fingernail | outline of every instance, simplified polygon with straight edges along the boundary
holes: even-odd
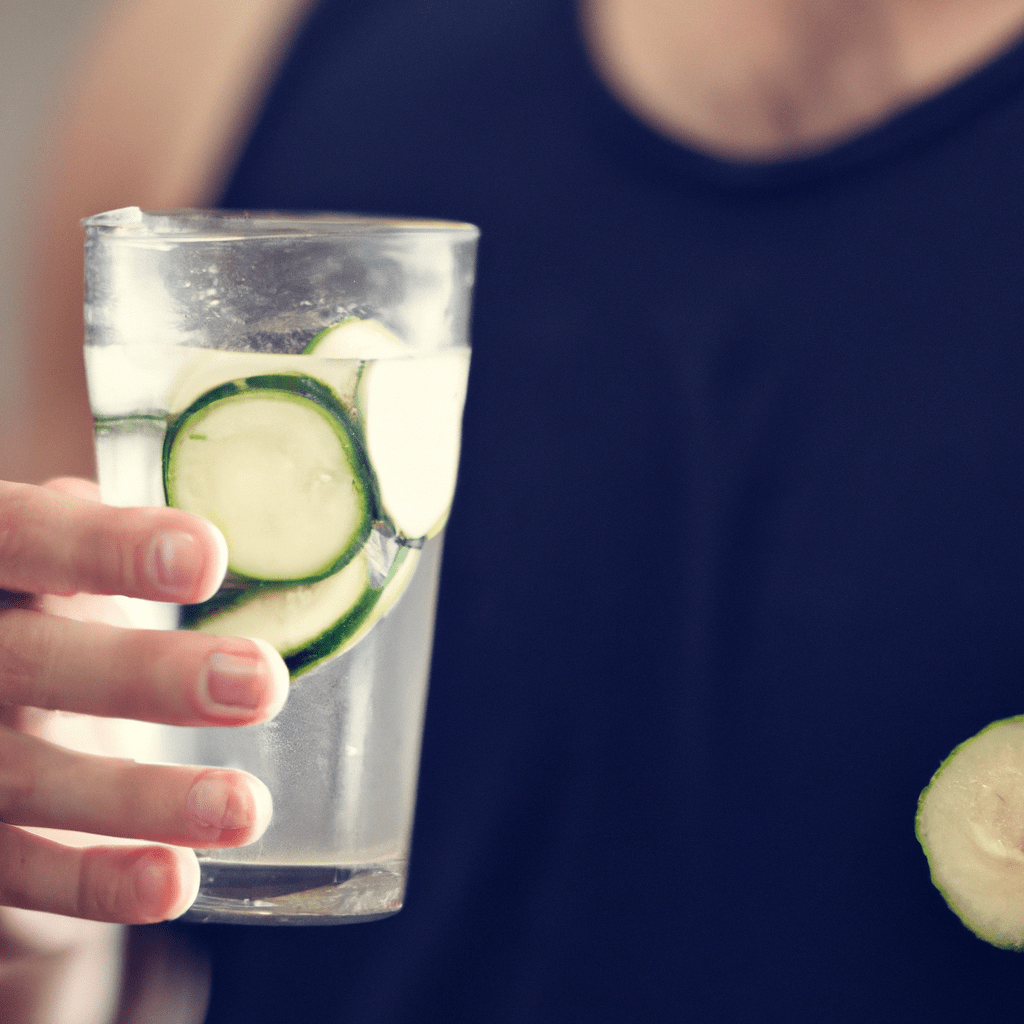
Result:
[[[165,847],[143,853],[135,862],[133,884],[137,905],[135,916],[139,923],[173,919],[183,914],[193,903],[198,893],[200,878],[199,866],[194,853],[189,850]]]
[[[256,808],[237,787],[232,785],[222,776],[207,773],[194,784],[187,797],[187,811],[202,828],[214,828],[222,830],[235,830],[248,827],[253,823]]]
[[[209,594],[204,593],[201,599],[205,600],[209,596],[216,592],[224,579],[228,566],[229,554],[227,542],[221,530],[214,524],[207,521],[205,525],[214,539],[217,554],[215,562],[212,568],[211,577],[212,581],[211,585],[212,589]]]
[[[236,713],[256,710],[263,701],[266,685],[261,669],[262,660],[256,651],[251,655],[222,652],[214,652],[207,660],[204,681],[204,688],[207,701],[216,710],[229,710]]]
[[[166,902],[166,894],[170,880],[168,867],[162,858],[151,856],[144,856],[136,863],[135,880],[135,894],[142,908],[148,912],[158,912]]]
[[[261,638],[250,637],[250,642],[254,643],[262,652],[263,661],[269,672],[271,683],[272,698],[265,715],[266,720],[272,719],[280,712],[287,700],[291,686],[290,673],[282,657],[274,647],[267,641]]]
[[[233,643],[252,646],[249,650],[219,651],[212,653],[207,659],[199,685],[199,698],[210,713],[239,718],[251,717],[253,711],[261,711],[260,720],[269,720],[279,712],[287,699],[290,683],[288,670],[282,658],[268,642],[262,639],[251,638]]]
[[[158,535],[151,542],[147,552],[145,568],[152,583],[169,595],[177,595],[193,586],[198,575],[203,569],[200,547],[195,538],[187,533],[175,531]]]

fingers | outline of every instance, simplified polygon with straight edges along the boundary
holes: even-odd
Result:
[[[213,848],[251,844],[265,831],[272,815],[272,800],[268,788],[256,778],[242,771],[186,766],[140,764],[133,761],[74,752],[5,727],[0,727],[0,747],[4,755],[0,773],[0,818],[5,824],[50,828],[199,848]]]
[[[0,824],[0,905],[123,924],[154,923],[180,916],[193,902],[198,892],[200,872],[193,851],[175,847],[131,846],[79,848],[68,847],[7,824]]]
[[[272,815],[272,798],[264,785],[248,773],[224,769],[148,764],[76,752],[0,726],[0,905],[101,921],[142,924],[178,917],[194,901],[199,885],[198,863],[188,847],[211,848],[244,845],[260,838]],[[70,838],[80,845],[85,833],[168,844],[164,846],[83,847],[54,842],[22,827],[67,829]]]
[[[266,641],[212,636],[188,631],[129,630],[101,623],[85,623],[54,616],[27,607],[0,608],[0,703],[178,725],[244,725],[270,719],[282,708],[289,691],[288,671],[281,658]]]
[[[0,482],[0,708],[39,708],[191,726],[251,724],[272,717],[285,702],[289,675],[279,655],[264,641],[209,637],[196,633],[131,630],[79,616],[65,617],[51,613],[80,600],[41,595],[114,594],[179,604],[199,602],[214,594],[227,568],[226,543],[217,529],[200,518],[174,509],[121,509],[104,506],[89,483],[61,478],[41,488]],[[199,887],[198,863],[188,847],[211,848],[254,842],[269,823],[272,802],[265,786],[246,772],[142,763],[76,752],[0,725],[0,905],[119,923],[148,923],[178,916],[193,902]],[[37,826],[167,845],[80,848],[59,843],[28,830]]]
[[[59,480],[46,487],[0,482],[0,589],[17,592],[69,594],[83,591],[96,594],[115,594],[181,604],[202,602],[217,590],[227,566],[227,551],[223,536],[213,525],[190,513],[168,508],[122,509],[96,502],[85,488],[68,480]]]

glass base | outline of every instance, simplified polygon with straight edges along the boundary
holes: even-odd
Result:
[[[380,867],[273,866],[201,862],[201,884],[197,899],[181,920],[193,923],[220,923],[266,925],[327,925],[370,922],[391,916],[400,910],[403,903],[405,883],[404,869],[392,870]]]

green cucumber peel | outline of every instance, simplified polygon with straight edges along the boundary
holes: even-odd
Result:
[[[378,489],[361,436],[330,388],[312,377],[290,372],[254,376],[224,383],[203,394],[169,423],[163,446],[164,491],[167,504],[201,514],[215,523],[229,539],[229,570],[238,577],[282,583],[313,582],[337,572],[361,549],[380,515]],[[237,464],[239,451],[257,467],[256,479],[244,478]],[[274,437],[274,415],[286,422],[289,416],[303,421],[295,429],[283,421]],[[261,514],[272,530],[264,536],[252,520]],[[231,433],[235,422],[256,432],[250,440],[243,428]],[[323,523],[336,524],[336,535],[324,534]],[[288,523],[289,501],[297,522],[293,529]],[[307,473],[295,483],[287,474]],[[208,441],[211,423],[217,438]],[[253,403],[264,402],[259,416]],[[340,506],[341,515],[325,514]],[[295,565],[281,564],[293,556]],[[313,496],[303,504],[303,494]]]
[[[312,354],[325,340],[329,336],[338,329],[352,323],[360,322],[360,318],[355,316],[349,316],[334,324],[327,326],[317,333],[302,350],[303,354]]]
[[[141,413],[128,416],[93,416],[94,427],[98,430],[114,428],[135,423],[166,423],[169,416],[165,413]]]
[[[350,316],[321,330],[303,349],[303,354],[313,354],[328,358],[359,359],[364,360],[399,357],[409,354],[404,342],[376,319]]]
[[[316,608],[326,594],[332,597],[332,577],[309,584],[286,586],[258,582],[244,587],[224,588],[206,602],[181,608],[182,627],[221,635],[242,630],[249,635],[260,636],[272,643],[282,655],[293,679],[332,657],[353,647],[395,603],[410,580],[419,553],[401,548],[396,555],[386,579],[374,587],[366,556],[362,552],[339,572],[351,575],[356,593],[354,600],[332,608]],[[320,623],[308,636],[282,640],[288,629],[280,626],[280,620],[296,604],[313,605],[314,613],[311,621]],[[261,617],[265,628],[260,628]]]

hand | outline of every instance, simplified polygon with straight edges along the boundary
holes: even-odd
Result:
[[[226,547],[218,531],[199,517],[173,509],[114,509],[98,502],[94,485],[63,479],[42,488],[0,482],[0,906],[107,922],[148,923],[179,916],[198,892],[199,866],[190,847],[233,847],[254,841],[269,824],[270,794],[259,780],[240,771],[140,764],[128,758],[146,727],[122,719],[193,726],[246,725],[271,718],[285,702],[288,674],[278,654],[262,641],[209,637],[198,633],[129,630],[111,594],[177,603],[202,601],[215,591],[226,568]],[[28,948],[56,950],[90,932],[59,918],[0,909],[0,951]],[[97,835],[116,839],[95,845]]]
[[[277,652],[261,641],[208,637],[198,633],[131,630],[113,594],[177,603],[202,601],[215,591],[226,569],[226,546],[218,531],[199,517],[173,509],[117,509],[100,504],[95,484],[66,478],[42,487],[0,483],[0,1018],[52,1020],[59,995],[78,1021],[89,1015],[81,999],[87,992],[99,1020],[116,994],[121,939],[116,928],[92,922],[149,923],[177,917],[194,901],[200,879],[192,847],[233,847],[256,840],[269,823],[272,802],[264,784],[243,771],[137,764],[131,757],[145,755],[146,721],[193,726],[246,725],[271,718],[283,704],[288,692],[288,673]]]

